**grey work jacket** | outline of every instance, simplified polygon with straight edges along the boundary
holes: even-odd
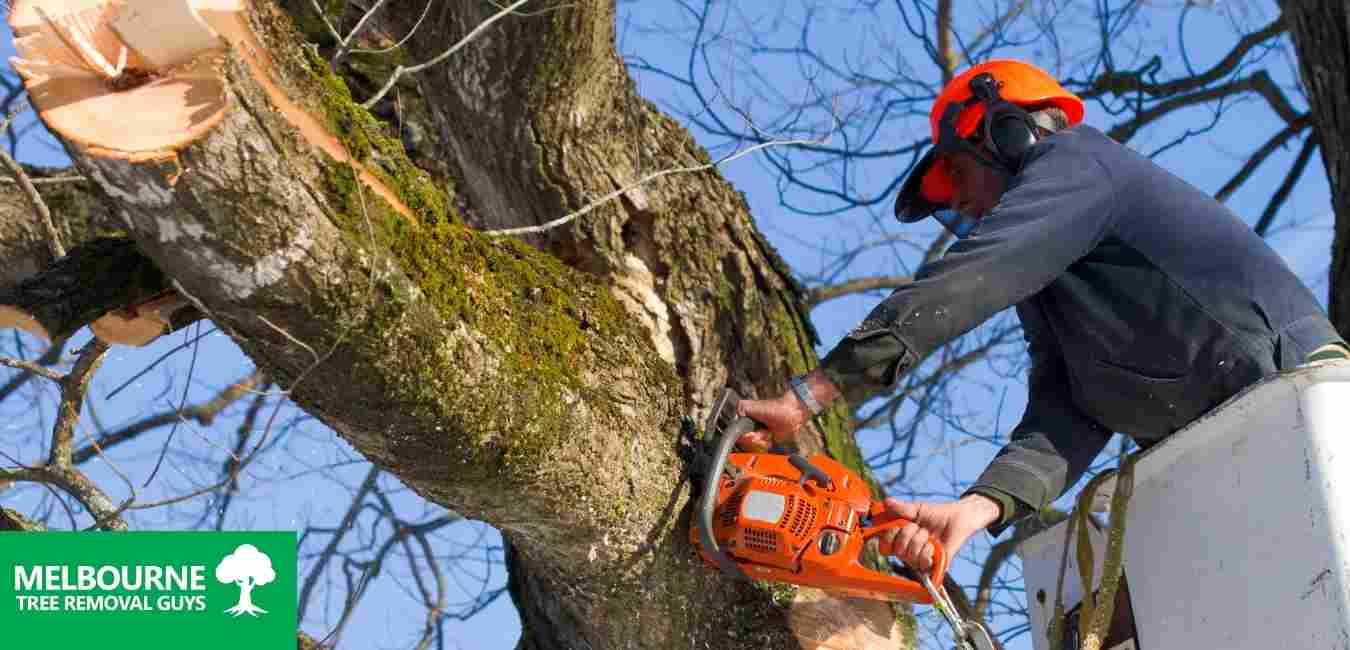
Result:
[[[1147,445],[1174,432],[1261,377],[1296,365],[1317,347],[1341,340],[1314,296],[1261,237],[1215,199],[1092,128],[1081,125],[1043,139],[975,234],[954,244],[941,259],[920,269],[913,281],[888,297],[822,361],[822,370],[842,388],[894,389],[901,374],[928,354],[1010,306],[1016,306],[1031,355],[1028,408],[1010,439],[971,489],[1014,497],[1019,514],[1046,506],[1074,484],[1116,431]],[[1007,506],[995,533],[1016,517]]]

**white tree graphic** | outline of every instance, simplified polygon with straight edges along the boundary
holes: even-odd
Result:
[[[242,544],[234,552],[223,559],[215,570],[217,580],[224,583],[234,583],[240,587],[241,593],[238,604],[224,611],[237,617],[246,613],[255,617],[260,613],[267,613],[266,610],[256,607],[251,600],[251,592],[254,587],[268,584],[277,578],[269,557],[250,544]]]

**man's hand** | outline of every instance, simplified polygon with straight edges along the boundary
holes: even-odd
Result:
[[[800,398],[790,389],[777,398],[762,400],[742,400],[738,403],[737,414],[750,417],[761,425],[758,429],[741,437],[737,445],[742,450],[752,452],[765,452],[776,443],[788,443],[794,440],[796,433],[813,415]],[[840,396],[840,391],[818,367],[804,376],[806,388],[817,403],[826,407]]]
[[[937,539],[944,549],[949,563],[971,535],[999,519],[1001,512],[997,502],[981,495],[972,494],[954,502],[937,504],[920,502],[905,502],[892,498],[885,499],[887,511],[910,521],[907,525],[881,534],[879,552],[885,555],[893,555],[915,570],[928,572],[932,563],[932,550],[929,544],[930,539]]]
[[[762,400],[739,400],[736,414],[749,417],[761,425],[759,429],[741,436],[737,444],[740,449],[751,452],[764,452],[771,448],[774,442],[787,443],[793,440],[797,431],[809,420],[810,414],[797,396],[790,391],[777,398]]]

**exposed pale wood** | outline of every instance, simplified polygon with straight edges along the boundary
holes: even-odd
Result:
[[[90,324],[91,331],[100,339],[108,343],[139,347],[147,345],[171,330],[170,315],[175,311],[188,305],[188,302],[176,293],[171,293],[152,301],[123,310],[117,310],[106,314]]]
[[[33,105],[47,126],[71,143],[103,156],[136,160],[171,160],[175,151],[204,134],[220,122],[228,105],[224,86],[208,53],[225,46],[194,8],[182,0],[166,3],[161,0],[97,3],[64,1],[20,3],[9,16],[18,55],[10,62],[25,80]],[[213,13],[229,13],[227,2],[211,3]]]
[[[855,650],[863,648],[902,648],[907,641],[890,605],[885,602],[833,597],[818,589],[800,588],[790,610],[789,621],[793,632],[804,650]]]
[[[188,0],[132,0],[112,20],[111,27],[129,46],[143,57],[151,67],[158,69],[185,63],[207,51],[221,46],[217,35],[205,22]]]

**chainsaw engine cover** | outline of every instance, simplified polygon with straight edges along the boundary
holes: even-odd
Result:
[[[709,480],[719,480],[712,530],[713,539],[750,578],[789,583],[820,588],[838,595],[905,602],[932,602],[926,591],[918,584],[867,568],[860,563],[865,540],[863,523],[873,505],[869,487],[842,464],[821,454],[810,458],[808,462],[829,479],[812,475],[803,481],[801,471],[784,455],[765,453],[733,453],[728,456],[726,472]],[[700,542],[696,527],[691,526],[691,540],[710,567],[717,565]]]

